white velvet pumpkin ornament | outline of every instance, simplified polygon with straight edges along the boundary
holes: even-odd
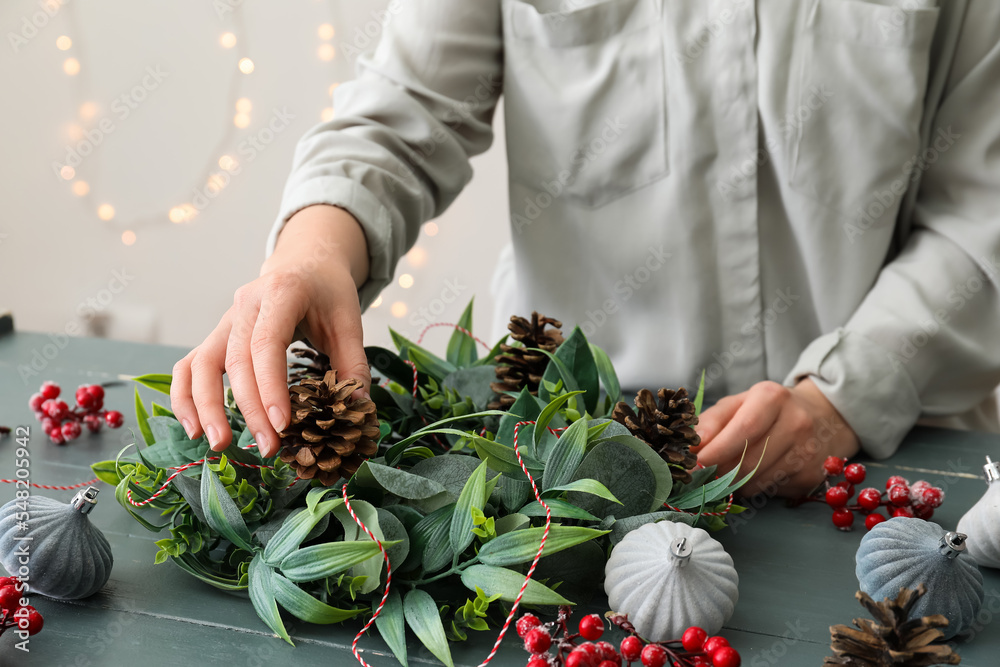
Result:
[[[655,642],[678,639],[689,626],[699,626],[711,635],[717,634],[732,614],[738,598],[738,576],[731,558],[720,544],[704,530],[679,523],[664,521],[644,525],[632,531],[614,548],[606,565],[605,589],[612,609],[627,616],[643,638]]]
[[[1000,464],[987,457],[984,471],[988,487],[984,495],[960,520],[957,527],[958,532],[966,534],[969,538],[967,549],[968,553],[975,558],[979,565],[994,568],[1000,568]]]
[[[109,579],[113,564],[113,559],[109,543],[101,531],[92,525],[87,515],[96,504],[97,488],[90,487],[77,493],[69,504],[41,496],[32,496],[26,501],[13,500],[0,507],[0,562],[10,575],[23,577],[31,591],[50,597],[62,599],[78,599],[90,596],[102,588]]]

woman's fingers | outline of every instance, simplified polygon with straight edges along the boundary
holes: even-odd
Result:
[[[764,382],[756,384],[747,392],[745,398],[718,434],[702,447],[698,453],[699,461],[705,465],[735,463],[739,460],[748,444],[754,444],[770,431],[780,412],[788,389],[772,382]]]
[[[220,451],[228,446],[232,436],[224,406],[224,397],[223,374],[225,370],[226,353],[230,329],[228,315],[195,351],[191,364],[191,395],[198,414],[198,420],[206,435],[213,450]]]
[[[170,390],[170,396],[171,408],[175,415],[182,425],[189,438],[195,439],[201,435],[202,431],[198,417],[197,409],[192,398],[191,373],[191,363],[196,353],[197,347],[173,366],[172,379]]]

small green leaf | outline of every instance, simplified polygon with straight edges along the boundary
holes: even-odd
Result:
[[[313,581],[337,574],[376,556],[381,559],[381,553],[376,542],[366,541],[332,542],[314,545],[296,550],[282,560],[280,566],[281,572],[292,581],[297,582]]]
[[[503,535],[523,528],[528,525],[530,520],[528,516],[520,513],[512,513],[497,519],[495,523],[495,532],[499,535]]]
[[[542,495],[544,499],[552,495],[557,495],[563,492],[578,492],[591,494],[619,504],[621,503],[604,485],[594,479],[584,478],[546,490]]]
[[[499,567],[481,564],[476,564],[465,569],[461,575],[461,579],[466,588],[473,591],[478,587],[488,595],[499,595],[501,600],[512,602],[516,599],[525,579],[525,575],[519,572]],[[538,581],[530,580],[526,588],[522,600],[523,604],[550,605],[570,605],[574,604]]]
[[[537,448],[545,434],[548,426],[552,419],[566,402],[573,397],[585,393],[584,391],[580,390],[563,394],[551,400],[541,412],[537,418],[533,434],[533,441],[536,448]]]
[[[543,375],[543,379],[552,382],[561,377],[567,390],[572,391],[582,388],[586,393],[583,398],[587,411],[594,414],[599,396],[599,380],[598,369],[587,340],[580,327],[576,327],[553,354],[548,355],[552,361]],[[549,396],[542,396],[543,400],[547,400]],[[540,396],[547,392],[539,391]]]
[[[268,541],[263,553],[263,560],[272,565],[278,565],[301,544],[319,522],[331,511],[344,502],[339,497],[319,504],[315,509],[303,508],[285,518],[280,528]]]
[[[449,535],[453,553],[456,555],[460,554],[472,543],[474,536],[471,531],[473,527],[473,521],[472,508],[482,511],[486,500],[485,483],[486,463],[482,462],[477,468],[466,483],[456,503],[456,508],[451,521]]]
[[[703,369],[700,380],[699,386],[693,402],[696,416],[700,415],[702,408],[704,398],[705,386],[705,370]]]
[[[228,494],[225,488],[206,459],[202,467],[201,490],[201,502],[209,526],[239,547],[250,552],[254,552],[253,540],[240,511]]]
[[[403,667],[408,667],[404,618],[403,603],[398,590],[392,589],[380,614],[375,621],[376,628],[383,639]]]
[[[482,546],[479,552],[479,561],[487,565],[506,566],[529,562],[533,560],[538,550],[544,531],[544,526],[511,532],[498,537]],[[555,525],[550,528],[543,555],[548,556],[587,541],[603,536],[609,532],[585,527]]]
[[[152,410],[152,417],[169,417],[173,418],[175,417],[174,413],[167,408],[155,402],[151,402]]]
[[[257,553],[249,565],[249,583],[248,590],[251,601],[257,614],[271,630],[288,643],[293,644],[284,626],[276,603],[273,579],[275,573],[262,559],[261,554]]]
[[[437,605],[431,595],[420,589],[415,589],[406,594],[403,603],[405,620],[411,629],[424,646],[436,657],[448,667],[454,667],[453,661],[444,628],[438,610]]]
[[[136,387],[134,403],[137,425],[142,436],[147,445],[152,445],[155,441],[152,432],[148,423],[148,414],[140,396],[138,389]]]
[[[118,466],[114,460],[107,460],[91,464],[91,469],[95,476],[102,481],[116,487],[121,480],[118,470]]]
[[[376,554],[367,560],[357,564],[352,570],[352,576],[367,576],[367,580],[360,589],[360,593],[369,593],[379,587],[381,571],[384,566],[384,558],[376,548]],[[368,535],[358,525],[344,504],[334,508],[333,513],[344,528],[344,541],[356,541],[375,544]],[[376,508],[368,502],[353,499],[351,506],[356,514],[378,540],[384,540],[384,536],[380,527]]]
[[[473,300],[470,301],[459,319],[448,343],[446,355],[448,362],[459,368],[471,366],[478,359],[477,344],[474,338],[465,331],[471,332],[472,326]]]
[[[272,589],[277,602],[294,616],[306,622],[318,624],[328,624],[339,623],[357,616],[367,611],[366,608],[350,609],[342,609],[330,606],[318,600],[304,591],[286,578],[276,573],[271,573],[271,580]]]
[[[594,344],[590,344],[590,350],[593,356],[597,369],[600,381],[604,388],[611,406],[613,406],[622,399],[621,388],[620,383],[613,365],[606,352],[601,348]]]
[[[147,374],[132,378],[132,380],[149,388],[164,394],[169,395],[172,381],[172,376],[168,374]]]
[[[549,506],[552,518],[565,518],[589,521],[600,521],[598,517],[583,509],[569,502],[558,499],[546,499],[545,502]],[[545,510],[537,501],[533,500],[517,511],[527,517],[543,517],[546,515]]]
[[[454,365],[419,347],[413,345],[408,351],[409,358],[414,364],[419,371],[425,373],[440,382],[446,377],[457,370]]]
[[[573,423],[559,438],[551,450],[543,476],[542,487],[547,490],[567,483],[572,479],[586,453],[587,445],[587,421],[580,419]]]

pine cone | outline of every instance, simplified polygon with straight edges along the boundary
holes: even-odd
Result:
[[[498,398],[488,405],[488,409],[507,409],[517,400],[504,392],[519,392],[526,386],[532,395],[537,395],[540,382],[550,360],[545,354],[529,351],[529,348],[538,348],[553,354],[564,340],[560,328],[563,324],[557,320],[533,312],[530,320],[517,316],[512,316],[508,328],[513,339],[521,343],[523,347],[501,345],[502,354],[495,356],[497,363],[495,370],[497,381],[490,384],[491,389],[499,394]],[[548,324],[554,328],[547,330]]]
[[[291,423],[281,434],[282,446],[279,455],[281,460],[295,468],[301,479],[318,479],[326,486],[353,475],[364,460],[376,453],[379,427],[375,404],[369,399],[351,399],[352,393],[363,385],[353,378],[337,382],[336,371],[330,369],[322,379],[308,378],[289,388],[292,412]]]
[[[687,397],[687,391],[683,388],[676,390],[661,388],[657,394],[659,404],[649,390],[643,389],[636,396],[635,403],[638,414],[624,402],[617,403],[612,414],[613,419],[627,427],[633,435],[649,444],[669,464],[674,480],[681,483],[691,482],[690,470],[697,464],[697,458],[689,449],[701,442],[693,427],[698,421],[694,405]]]
[[[297,383],[307,378],[316,379],[322,379],[331,368],[331,362],[329,356],[313,348],[308,341],[303,341],[305,347],[295,347],[290,350],[296,360],[288,365],[289,370],[288,379],[288,384]]]
[[[958,665],[962,659],[946,644],[931,645],[944,635],[939,629],[948,625],[947,617],[940,615],[909,619],[910,612],[918,599],[926,593],[926,586],[921,583],[914,589],[901,588],[896,600],[887,599],[878,603],[860,590],[855,596],[876,620],[854,619],[855,629],[845,625],[831,626],[832,649],[836,657],[826,657],[823,667],[926,667],[934,665]]]

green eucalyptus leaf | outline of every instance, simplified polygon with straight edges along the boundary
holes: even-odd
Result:
[[[271,585],[276,601],[291,614],[304,621],[317,624],[328,624],[339,623],[353,618],[367,611],[367,608],[343,609],[333,607],[318,600],[304,591],[288,579],[274,572],[271,576]]]
[[[403,603],[398,591],[392,588],[380,613],[375,621],[375,625],[380,635],[403,667],[408,667]]]
[[[590,350],[594,359],[600,381],[604,388],[610,403],[612,406],[616,403],[622,400],[621,386],[616,372],[610,358],[604,350],[595,344],[590,344]]]
[[[409,358],[414,364],[418,371],[425,373],[441,383],[443,379],[458,370],[454,365],[442,359],[422,348],[417,346],[413,346],[408,349]]]
[[[409,531],[411,541],[409,556],[403,565],[402,570],[409,570],[421,565],[426,572],[435,572],[450,563],[453,557],[449,535],[451,520],[456,504],[451,504],[435,511],[425,517]]]
[[[587,411],[593,414],[596,410],[600,390],[598,368],[588,342],[580,327],[575,327],[569,337],[565,339],[553,355],[549,355],[552,360],[543,375],[543,381],[556,382],[561,377],[567,390],[581,389],[585,391],[584,401]],[[545,400],[550,397],[541,395],[546,392],[543,382],[538,394]]]
[[[147,374],[132,378],[132,380],[149,388],[164,394],[169,395],[172,381],[172,376],[168,374]]]
[[[483,410],[496,394],[490,387],[491,382],[495,381],[495,371],[493,366],[475,366],[471,367],[460,368],[446,376],[441,383],[444,388],[453,390],[463,397],[469,397],[477,410]]]
[[[569,502],[562,500],[561,499],[545,499],[545,503],[549,506],[552,518],[561,518],[574,519],[588,521],[600,521],[598,517],[583,509]],[[532,500],[517,511],[525,516],[534,517],[544,517],[546,514],[545,509],[537,501]]]
[[[612,544],[617,544],[624,538],[627,533],[643,525],[665,521],[670,521],[694,526],[698,517],[693,515],[679,512],[667,511],[660,511],[621,518],[616,520],[612,525],[610,539]]]
[[[530,484],[526,478],[523,478],[523,474],[519,468],[515,474],[517,477],[505,474],[503,475],[502,482],[500,489],[500,497],[503,507],[510,511],[514,511],[520,508],[527,502],[532,493]]]
[[[547,490],[568,483],[585,457],[587,446],[588,423],[582,419],[573,423],[559,438],[550,453],[544,473],[542,483],[542,488]]]
[[[436,456],[419,461],[409,471],[410,473],[433,481],[443,486],[452,497],[452,501],[456,500],[464,487],[467,480],[479,465],[479,461],[476,457],[461,455],[446,455],[442,456]]]
[[[515,531],[519,530],[529,525],[530,517],[520,513],[512,513],[497,519],[495,523],[495,529],[498,536]]]
[[[531,562],[536,556],[545,527],[537,527],[512,532],[499,536],[482,546],[479,552],[479,561],[487,565],[506,566]],[[543,554],[547,556],[602,536],[610,532],[584,527],[555,525],[550,527]]]
[[[673,476],[669,465],[646,443],[631,435],[616,435],[609,437],[605,437],[598,441],[594,446],[607,442],[613,442],[624,445],[643,457],[655,477],[655,484],[650,505],[646,511],[658,511],[670,495],[673,487]]]
[[[588,493],[616,503],[621,504],[613,494],[602,484],[596,480],[584,478],[546,490],[542,495],[543,498],[554,497],[563,492],[575,492]]]
[[[531,395],[530,391],[525,386],[515,401],[501,418],[496,435],[496,441],[509,446],[513,446],[514,433],[516,424],[521,421],[536,421],[544,407],[536,397]],[[523,426],[519,433],[519,439],[525,432]]]
[[[316,525],[336,507],[343,503],[343,499],[335,498],[318,505],[315,509],[303,508],[295,512],[286,518],[277,532],[268,540],[263,552],[263,560],[272,565],[277,565],[300,546]]]
[[[448,362],[459,368],[471,366],[478,358],[476,340],[470,335],[472,330],[473,299],[470,301],[458,321],[448,343],[446,355]]]
[[[525,574],[504,568],[481,564],[475,564],[465,569],[461,575],[462,582],[469,590],[474,591],[478,588],[484,591],[488,595],[499,595],[501,600],[512,602],[516,599],[525,579]],[[570,605],[574,604],[543,584],[533,579],[529,581],[522,599],[522,603],[540,605]]]
[[[228,494],[215,472],[211,470],[209,462],[206,460],[202,467],[201,488],[201,501],[207,523],[213,529],[237,546],[249,552],[254,552],[253,540],[240,511]]]
[[[482,511],[486,500],[486,462],[482,462],[477,468],[466,483],[457,501],[450,525],[449,537],[453,554],[457,555],[462,553],[472,542],[474,538],[472,531],[473,525],[472,508]]]
[[[403,386],[412,388],[413,380],[413,369],[405,363],[401,357],[396,353],[381,347],[369,346],[365,350],[370,368],[378,375],[386,379],[391,380]],[[384,407],[382,402],[379,403],[380,408]],[[377,386],[376,385],[372,387],[373,391]]]
[[[446,488],[437,482],[415,474],[395,468],[366,461],[359,468],[353,479],[359,486],[367,488],[377,488],[397,496],[410,500],[416,500],[425,499],[446,492]]]
[[[385,544],[396,543],[386,548],[389,559],[394,568],[404,563],[409,551],[410,540],[405,526],[397,517],[385,509],[378,507],[377,512],[381,529],[386,540]]]
[[[292,581],[299,582],[313,581],[338,574],[376,557],[381,561],[382,557],[377,543],[370,540],[364,541],[340,541],[319,544],[295,550],[283,559],[280,564],[281,572]],[[373,590],[379,583],[376,575],[376,585],[369,590]],[[383,542],[383,547],[388,543]]]
[[[454,667],[449,645],[436,603],[429,593],[420,589],[414,589],[407,593],[403,601],[404,615],[407,624],[425,647],[436,657],[448,667]]]
[[[152,416],[147,419],[147,423],[153,436],[155,442],[170,441],[181,442],[190,440],[184,430],[181,424],[173,417],[161,416]]]
[[[493,410],[489,410],[467,415],[443,419],[416,431],[393,445],[385,454],[385,465],[393,466],[397,465],[407,447],[418,440],[428,435],[441,434],[454,435],[460,437],[473,437],[470,433],[452,428],[445,428],[445,425],[461,421],[481,419],[485,417],[506,415],[503,411]]]
[[[251,601],[258,616],[269,628],[288,643],[293,644],[282,622],[275,597],[274,572],[263,560],[258,552],[250,563],[249,572],[249,583],[248,590]]]

